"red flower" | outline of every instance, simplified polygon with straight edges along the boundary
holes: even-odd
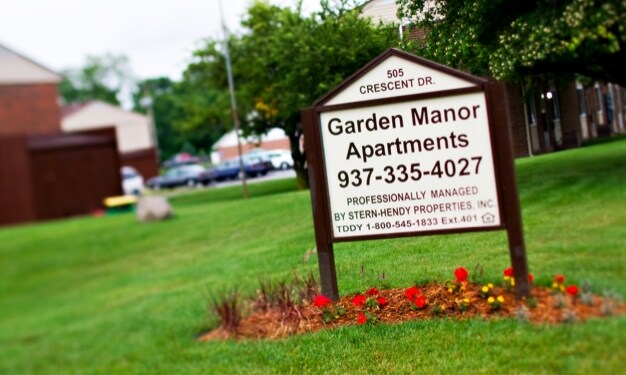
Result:
[[[419,295],[421,295],[421,292],[417,287],[413,286],[414,287],[407,288],[405,291],[405,295],[407,298],[408,299],[413,302],[414,301],[416,296]]]
[[[357,319],[357,323],[360,325],[362,325],[367,322],[367,319],[363,312],[360,312]]]
[[[469,274],[467,270],[463,267],[458,267],[460,268],[455,269],[454,273],[456,278],[456,281],[459,282],[466,282]]]
[[[316,307],[323,307],[331,303],[331,300],[327,297],[323,295],[316,295],[313,302]]]
[[[421,309],[425,307],[427,302],[424,296],[422,295],[418,295],[413,302],[419,309]]]
[[[565,280],[565,276],[561,274],[557,274],[556,276],[555,274],[553,281],[559,284],[563,284]]]
[[[528,275],[528,279],[530,283],[532,283],[534,279],[534,277],[532,273],[529,273]]]
[[[573,285],[571,285],[567,287],[566,290],[567,293],[572,296],[576,296],[578,293],[579,292],[577,286]]]
[[[366,292],[367,295],[370,296],[378,295],[379,293],[379,292],[376,287],[369,288]]]
[[[383,306],[387,304],[387,302],[386,298],[385,298],[381,296],[379,296],[378,298],[377,296],[377,301],[379,305],[379,306]]]
[[[504,270],[504,276],[509,277],[513,277],[514,274],[513,269],[512,267],[509,267]]]
[[[359,307],[365,303],[366,302],[366,298],[364,295],[358,294],[353,297],[352,302],[355,307]]]

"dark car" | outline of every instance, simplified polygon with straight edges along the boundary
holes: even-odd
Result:
[[[244,170],[247,177],[255,177],[260,175],[262,176],[267,175],[268,171],[272,169],[272,165],[269,159],[265,159],[262,157],[256,156],[252,156],[248,155],[243,157],[244,165]]]
[[[219,164],[211,170],[211,177],[216,181],[222,181],[230,179],[237,179],[240,175],[240,163],[238,158],[234,158],[223,162]],[[252,178],[261,175],[266,175],[270,169],[270,163],[265,161],[261,158],[256,156],[243,156],[244,171],[246,176]]]
[[[212,176],[213,180],[218,181],[224,181],[230,179],[235,179],[239,177],[240,169],[239,159],[232,159],[223,162],[214,167],[211,171]]]
[[[151,189],[170,188],[181,186],[194,186],[201,183],[201,175],[206,169],[200,165],[185,165],[168,170],[164,175],[149,179],[146,185]]]
[[[206,169],[198,175],[198,183],[199,183],[205,186],[210,184],[214,179],[213,171],[210,169]]]

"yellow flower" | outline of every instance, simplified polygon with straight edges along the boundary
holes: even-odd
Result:
[[[466,297],[463,301],[466,303],[469,303],[471,301],[467,298]]]
[[[488,299],[488,303],[489,303],[491,304],[495,302],[495,301],[494,297],[489,297]]]
[[[500,303],[503,303],[504,301],[504,297],[502,296],[498,296],[497,299]]]
[[[489,283],[488,286],[490,289],[494,287],[495,286],[491,283]]]
[[[511,282],[511,286],[515,286],[515,281],[512,277]]]
[[[511,279],[509,276],[504,276],[504,280],[507,281]]]
[[[261,99],[260,98],[256,100],[255,105],[256,109],[260,112],[264,114],[268,117],[272,117],[276,115],[279,111],[277,109],[272,107],[271,104],[266,103]]]
[[[450,287],[448,290],[449,293],[452,293],[453,291],[452,287],[451,289]]]
[[[483,292],[487,292],[489,291],[489,287],[487,286],[483,286],[482,289]]]
[[[439,307],[443,310],[445,310],[446,309],[446,305],[443,305],[443,304]]]
[[[555,289],[559,287],[559,284],[557,282],[553,282],[552,284],[552,288],[556,288]]]

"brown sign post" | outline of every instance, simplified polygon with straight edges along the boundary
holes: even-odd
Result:
[[[505,92],[503,84],[490,82],[395,49],[389,49],[362,68],[301,113],[306,143],[318,259],[323,293],[335,301],[339,297],[332,245],[337,242],[506,229],[518,298],[529,295],[530,289],[512,152]]]

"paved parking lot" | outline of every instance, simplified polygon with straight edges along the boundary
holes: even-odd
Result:
[[[295,177],[296,175],[293,169],[287,170],[281,170],[271,171],[265,176],[261,176],[253,178],[247,178],[245,183],[251,184],[259,182],[277,179],[281,179]],[[213,182],[207,187],[213,187],[217,188],[236,185],[241,184],[241,178],[236,180],[232,180],[221,182]]]
[[[157,191],[146,189],[145,192],[146,195],[157,195],[171,197],[188,193],[195,190],[204,189],[222,188],[230,186],[239,185],[242,183],[240,179],[232,180],[220,182],[213,182],[207,186],[199,185],[192,188],[184,186],[172,189],[164,189]],[[295,177],[295,173],[293,169],[288,170],[283,170],[271,171],[265,176],[245,179],[247,184],[252,184],[264,181],[279,179],[290,178]]]

